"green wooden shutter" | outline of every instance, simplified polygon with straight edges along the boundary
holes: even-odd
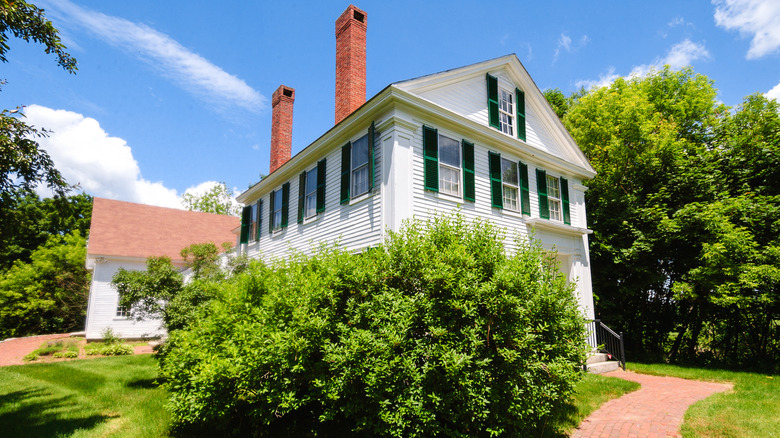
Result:
[[[499,117],[498,90],[497,78],[488,74],[486,75],[487,81],[488,109],[489,121],[489,125],[500,130]]]
[[[503,195],[502,190],[501,167],[501,158],[499,153],[489,152],[489,171],[491,187],[491,203],[493,207],[499,208],[503,208]]]
[[[290,183],[288,182],[282,185],[282,214],[281,227],[283,228],[288,225],[289,207]]]
[[[374,158],[374,151],[375,131],[374,133],[375,126],[373,120],[368,131],[368,152],[369,170],[368,191],[370,192],[373,190],[374,184],[375,167]]]
[[[423,141],[424,163],[424,173],[425,189],[437,192],[439,189],[438,184],[439,180],[438,171],[438,133],[436,129],[425,126],[423,126]]]
[[[271,191],[270,195],[269,206],[270,204],[269,211],[269,233],[273,233],[275,224],[274,222],[275,218],[274,212],[275,204],[275,191]]]
[[[464,200],[475,201],[475,182],[474,159],[474,144],[465,140],[462,141],[462,158],[464,193]]]
[[[351,142],[347,142],[342,148],[341,173],[341,179],[340,202],[342,204],[349,202],[350,198],[350,184],[351,162]]]
[[[251,206],[245,206],[242,210],[242,216],[240,234],[240,244],[244,244],[248,243],[249,233],[249,227],[251,219]]]
[[[516,88],[516,102],[517,124],[517,135],[520,140],[526,141],[526,122],[525,101],[524,92]]]
[[[256,221],[257,223],[255,240],[259,240],[261,235],[262,216],[262,212],[263,202],[261,198],[257,203],[257,211]]]
[[[299,175],[299,191],[298,202],[297,219],[297,223],[302,223],[304,218],[304,207],[306,188],[306,176],[307,172],[305,171]]]
[[[326,172],[326,159],[323,159],[318,162],[317,167],[317,191],[316,210],[318,213],[325,211],[325,194]]]
[[[566,178],[561,177],[559,180],[560,181],[563,216],[564,223],[571,225],[570,208],[568,182]]]
[[[549,219],[549,207],[547,194],[547,190],[546,171],[540,169],[536,169],[537,183],[537,187],[539,202],[540,217],[545,219]]]
[[[519,162],[520,179],[521,199],[521,210],[522,214],[531,216],[531,212],[529,186],[528,167],[525,163]]]

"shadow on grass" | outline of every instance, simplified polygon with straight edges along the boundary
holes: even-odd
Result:
[[[123,385],[129,388],[138,389],[154,389],[159,387],[160,383],[157,378],[148,378],[144,379],[137,379],[129,381]]]
[[[13,407],[13,412],[0,412],[0,430],[3,436],[14,437],[37,437],[70,436],[78,430],[89,430],[114,417],[103,415],[90,415],[84,412],[78,412],[78,407],[72,396],[55,398],[48,392],[42,389],[33,390],[17,391],[0,396],[0,405],[6,408]]]

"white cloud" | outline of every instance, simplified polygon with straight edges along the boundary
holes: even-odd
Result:
[[[780,101],[780,83],[777,84],[777,85],[770,90],[765,94],[765,97],[769,99],[776,99],[779,103]]]
[[[674,18],[668,23],[669,28],[670,27],[674,27],[679,26],[685,24],[685,20],[682,17],[678,16]]]
[[[589,41],[589,37],[587,35],[583,35],[578,41],[576,46],[573,46],[571,37],[563,33],[562,33],[559,38],[557,47],[556,47],[553,58],[553,63],[556,62],[562,50],[568,53],[575,52],[581,48],[587,45]]]
[[[184,193],[199,197],[203,195],[210,190],[215,186],[222,184],[221,182],[215,181],[206,181],[199,184],[190,187],[186,189]],[[231,199],[234,209],[244,205],[236,202],[236,197],[242,193],[236,187],[232,187]]]
[[[714,18],[717,25],[728,30],[737,30],[743,35],[752,35],[752,39],[746,59],[756,59],[777,51],[780,47],[780,3],[776,0],[712,0],[716,6]]]
[[[77,24],[112,45],[128,52],[134,54],[158,69],[175,84],[196,95],[222,107],[236,105],[252,111],[259,111],[267,105],[267,99],[248,85],[243,80],[228,73],[199,55],[189,50],[167,35],[145,25],[82,8],[66,0],[62,0],[49,6],[66,21]]]
[[[84,191],[95,196],[167,207],[182,208],[181,202],[176,190],[167,187],[161,182],[153,182],[143,179],[137,162],[133,157],[130,146],[121,138],[111,136],[102,129],[97,120],[70,111],[53,109],[37,105],[31,105],[25,109],[26,122],[38,128],[44,128],[51,132],[48,137],[38,139],[39,144],[47,151],[52,158],[56,167],[70,184],[79,184]]]
[[[633,67],[631,71],[626,77],[631,78],[645,76],[652,70],[660,70],[664,65],[668,65],[673,69],[679,69],[689,65],[694,61],[701,59],[707,59],[711,56],[703,44],[695,43],[687,39],[670,48],[666,56],[657,59],[651,64],[645,64]],[[621,76],[615,73],[616,70],[611,66],[607,73],[602,75],[596,80],[579,80],[574,83],[577,88],[584,87],[587,89],[596,88],[610,85],[616,79]]]

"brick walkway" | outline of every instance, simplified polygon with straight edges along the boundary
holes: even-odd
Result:
[[[584,420],[571,437],[578,438],[612,437],[617,438],[648,437],[652,438],[681,437],[679,430],[685,413],[690,405],[715,393],[731,390],[732,385],[719,383],[707,382],[670,377],[663,377],[639,374],[618,370],[603,374],[604,376],[615,377],[639,383],[642,387],[638,390],[606,403]]]

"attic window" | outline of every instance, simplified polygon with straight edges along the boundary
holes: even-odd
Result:
[[[354,11],[354,19],[358,21],[363,22],[365,17],[364,14],[361,13],[357,11]]]
[[[283,88],[283,95],[287,97],[292,97],[292,93],[293,93],[291,89],[289,89],[285,88],[284,90]]]

